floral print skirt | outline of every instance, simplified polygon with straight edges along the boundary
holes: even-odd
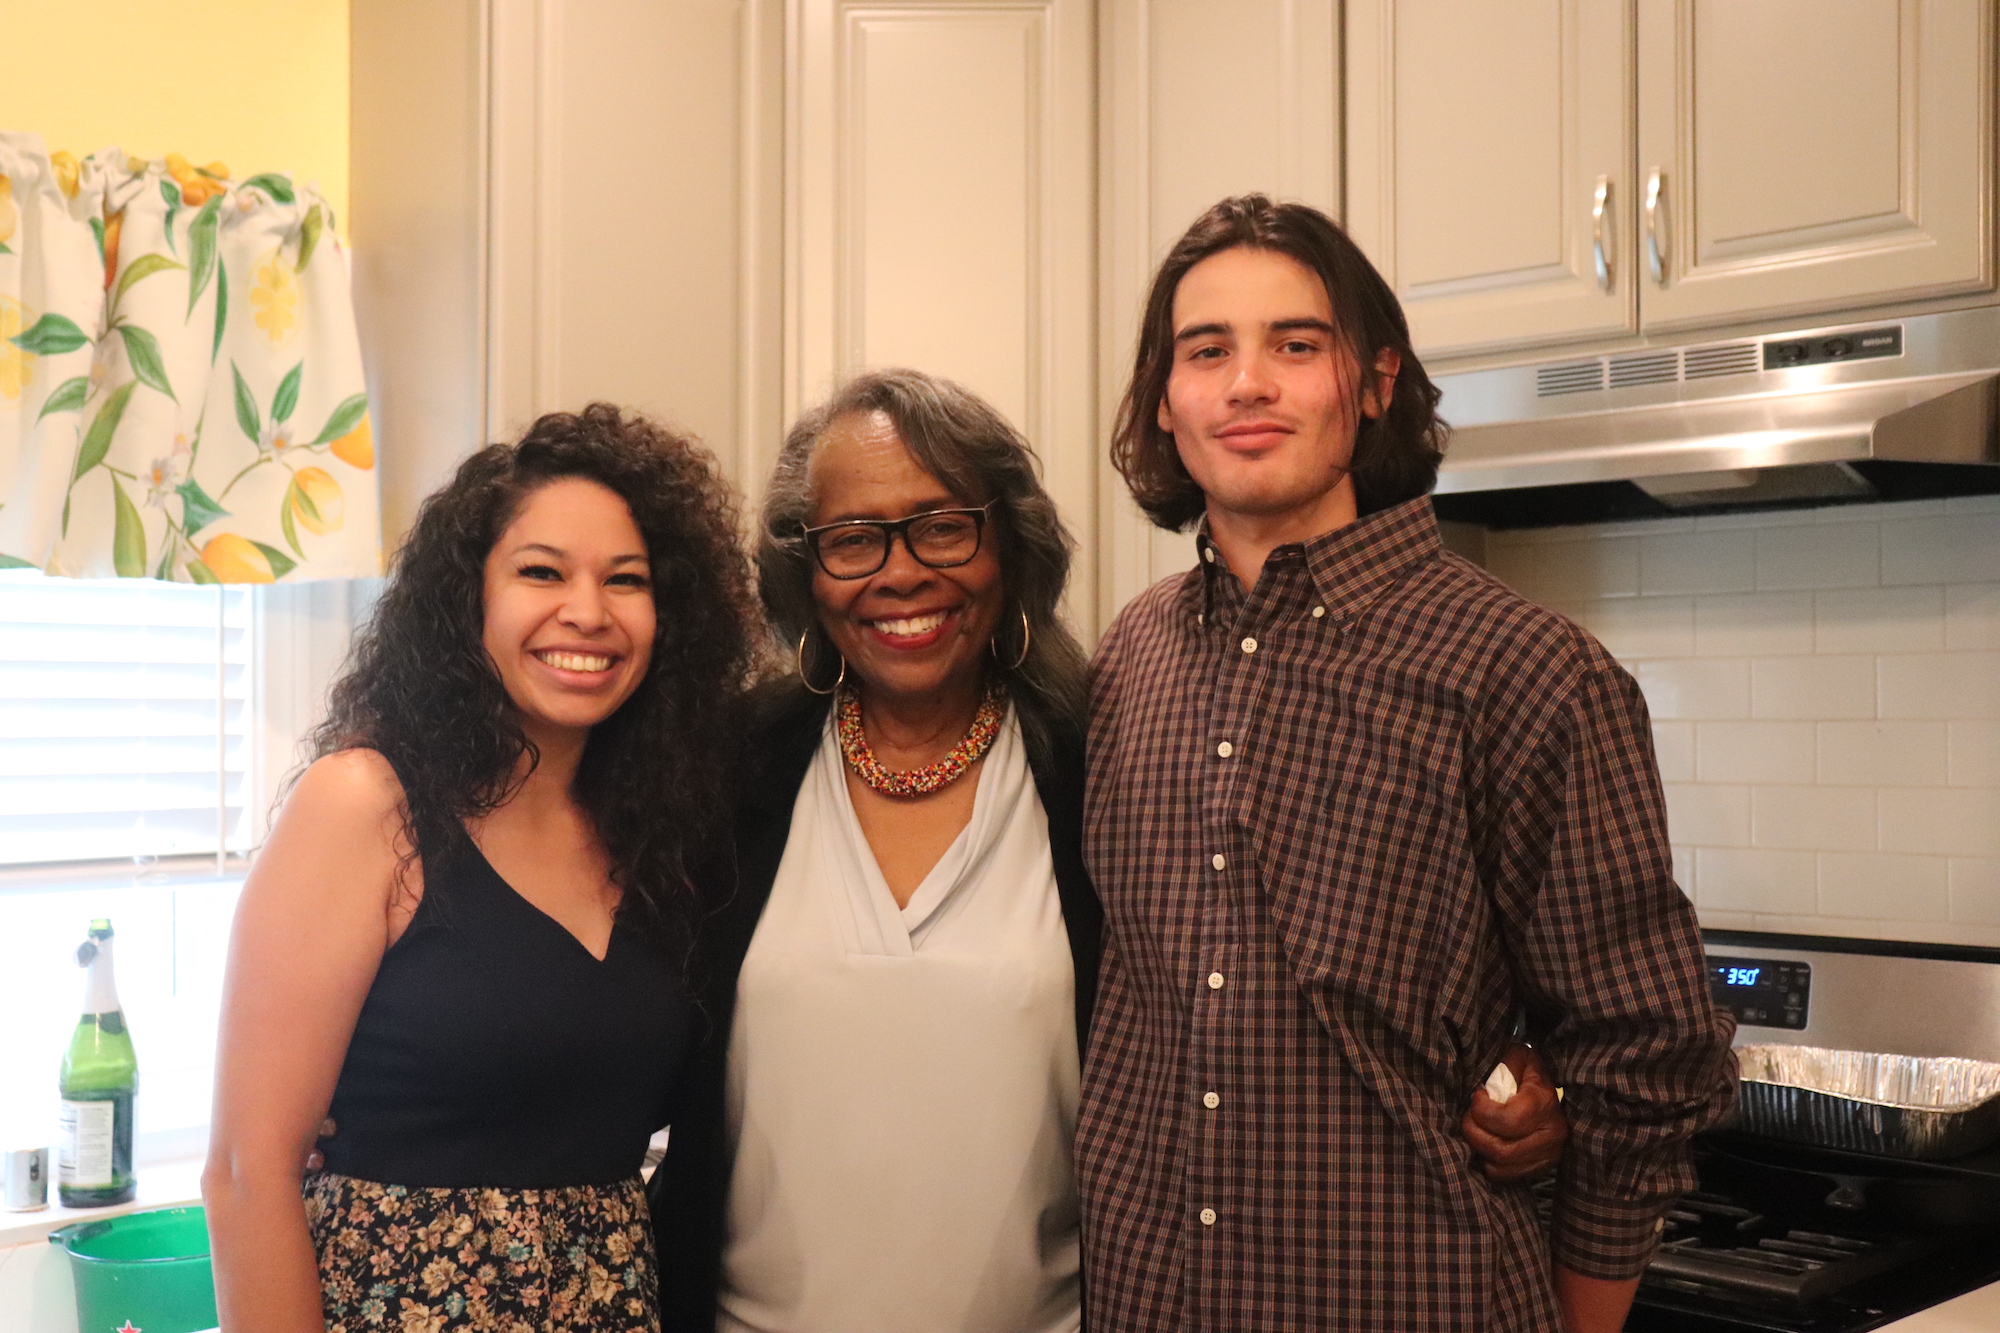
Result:
[[[328,1333],[446,1333],[457,1329],[512,1333],[658,1333],[657,1273],[643,1188],[638,1177],[613,1185],[534,1189],[408,1187],[320,1172],[306,1178],[303,1193],[321,1279],[323,1309]]]

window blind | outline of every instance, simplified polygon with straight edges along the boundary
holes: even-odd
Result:
[[[143,580],[76,581],[45,577],[34,571],[0,571],[0,866],[176,856],[243,849],[245,803],[250,793],[251,600],[248,588],[172,585]]]

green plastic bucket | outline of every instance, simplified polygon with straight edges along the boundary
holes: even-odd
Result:
[[[198,1206],[147,1211],[76,1223],[51,1233],[49,1240],[67,1250],[77,1300],[79,1333],[194,1333],[215,1328],[218,1323],[204,1211]]]

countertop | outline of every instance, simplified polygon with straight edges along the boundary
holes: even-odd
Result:
[[[1882,1327],[1881,1333],[1991,1333],[2000,1327],[2000,1283],[1994,1283]]]

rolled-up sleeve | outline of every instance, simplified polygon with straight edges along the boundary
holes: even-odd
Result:
[[[1562,1082],[1573,1133],[1558,1178],[1551,1238],[1554,1261],[1584,1276],[1617,1280],[1640,1274],[1655,1247],[1660,1218],[1675,1199],[1695,1187],[1689,1138],[1720,1120],[1734,1103],[1736,1084],[1732,1018],[1709,1000],[1701,940],[1691,904],[1674,882],[1663,801],[1644,698],[1627,672],[1606,663],[1580,674],[1505,784],[1502,838],[1503,877],[1512,881],[1519,980],[1546,1053]]]

